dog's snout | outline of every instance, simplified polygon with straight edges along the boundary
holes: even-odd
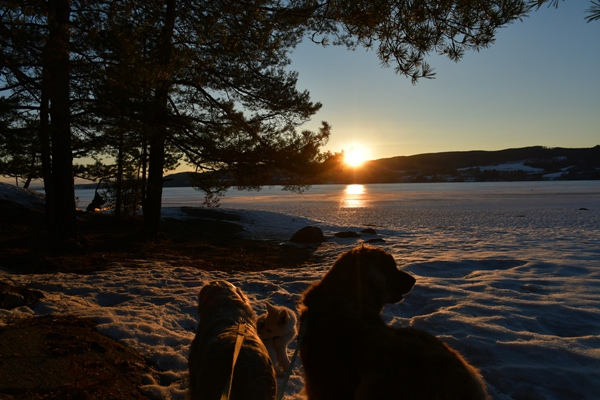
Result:
[[[411,275],[402,271],[401,271],[403,275],[402,276],[402,282],[406,293],[410,292],[414,286],[416,282],[416,279]]]

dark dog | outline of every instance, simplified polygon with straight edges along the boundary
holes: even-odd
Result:
[[[189,373],[189,386],[187,399],[219,400],[230,377],[232,366],[234,350],[240,324],[247,324],[247,329],[239,356],[234,369],[230,400],[267,400],[275,399],[277,387],[274,368],[265,347],[256,332],[256,315],[251,307],[248,299],[240,289],[225,281],[216,281],[206,285],[200,290],[198,310],[200,315],[200,321],[196,335],[192,342],[188,361]]]
[[[412,276],[397,269],[395,261],[390,254],[380,249],[365,246],[356,248],[341,255],[321,281],[307,289],[301,301],[301,333],[304,328],[304,338],[300,348],[300,354],[305,373],[305,392],[309,400],[351,399],[356,400],[395,399],[426,400],[483,400],[488,398],[484,384],[477,370],[468,364],[460,355],[434,336],[414,328],[397,328],[386,325],[380,316],[384,303],[398,303],[413,287],[415,280]]]

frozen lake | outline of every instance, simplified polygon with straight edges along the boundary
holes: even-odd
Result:
[[[297,230],[306,225],[317,225],[328,235],[343,230],[360,230],[372,226],[385,240],[387,249],[403,259],[414,260],[447,257],[489,257],[494,254],[500,257],[515,257],[521,251],[530,257],[537,253],[546,252],[545,257],[597,257],[600,246],[600,181],[553,181],[543,182],[450,183],[347,185],[317,185],[302,194],[284,192],[278,187],[264,189],[258,192],[230,190],[222,200],[221,210],[243,211],[246,229],[255,236],[273,239],[287,239]],[[201,193],[190,188],[164,188],[163,207],[196,206],[201,202]],[[93,197],[93,190],[77,191],[83,205]]]

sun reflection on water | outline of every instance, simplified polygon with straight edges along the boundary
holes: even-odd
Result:
[[[340,208],[361,208],[367,206],[367,201],[365,200],[366,194],[364,185],[356,184],[351,184],[346,187],[344,191],[343,196],[340,203]]]
[[[346,187],[345,191],[346,195],[358,195],[363,194],[365,190],[364,185],[356,184],[351,184]]]

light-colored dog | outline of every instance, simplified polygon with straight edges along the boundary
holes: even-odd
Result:
[[[380,314],[385,303],[397,303],[411,290],[415,282],[413,277],[397,269],[393,256],[378,248],[365,246],[356,248],[341,255],[321,281],[306,290],[301,301],[301,330],[305,331],[300,353],[305,373],[305,392],[309,400],[351,399],[356,400],[394,399],[417,400],[481,400],[488,399],[484,382],[475,368],[471,366],[455,351],[429,333],[411,328],[397,328],[386,325]]]
[[[230,400],[270,400],[275,399],[277,387],[274,368],[265,347],[256,332],[256,315],[251,307],[248,299],[240,289],[225,281],[216,281],[206,285],[200,290],[198,308],[200,321],[196,335],[192,342],[188,361],[189,379],[188,399],[218,400],[230,379],[234,350],[240,324],[246,324],[247,328],[234,370]]]
[[[258,317],[257,325],[258,329],[258,334],[265,345],[275,367],[280,373],[284,372],[289,368],[290,362],[287,352],[287,346],[294,338],[297,332],[296,328],[297,318],[294,311],[286,307],[267,304],[267,313]]]

